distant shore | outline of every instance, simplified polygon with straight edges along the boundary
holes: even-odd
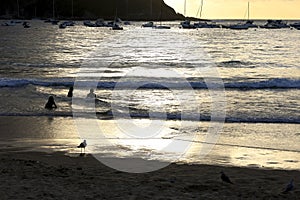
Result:
[[[173,164],[161,170],[149,173],[139,174],[131,174],[125,173],[111,169],[98,162],[95,158],[88,154],[84,156],[75,155],[71,157],[64,155],[64,152],[49,153],[35,152],[26,152],[6,151],[0,150],[1,181],[0,183],[1,189],[0,194],[2,199],[297,199],[300,194],[299,181],[300,171],[268,170],[245,168],[202,165]],[[287,193],[281,193],[291,178],[295,178],[295,189]],[[220,171],[224,171],[231,179],[234,185],[223,183],[220,178]]]
[[[213,21],[209,19],[202,19],[191,17],[186,17],[188,18],[183,18],[173,19],[175,18],[169,19],[165,19],[159,20],[156,18],[150,19],[152,18],[141,18],[133,19],[121,18],[122,20],[127,21],[141,21],[139,22],[148,21],[181,21],[185,20],[196,21]],[[60,21],[67,20],[79,21],[92,20],[103,19],[109,21],[113,21],[114,19],[114,17],[110,17],[104,18],[100,17],[82,18],[76,18],[65,17],[61,18],[54,18],[57,20],[62,20]],[[51,19],[51,17],[47,18],[43,17],[31,18],[26,18],[10,17],[6,17],[0,16],[0,20],[46,20]]]
[[[146,18],[144,19],[131,19],[127,21],[136,21],[138,22],[151,21],[181,21],[185,20],[194,21],[235,21],[247,21],[247,19],[203,19],[191,17],[185,17],[187,18],[169,19],[158,20],[156,19],[150,19]],[[0,20],[46,20],[51,19],[51,17],[47,18],[24,18],[10,17],[6,17],[0,16]],[[92,20],[103,19],[101,18],[73,18],[68,17],[64,18],[56,18],[56,19],[61,21],[68,20],[79,21]],[[264,22],[268,20],[274,20],[293,21],[300,21],[300,19],[250,19],[254,21],[259,21]],[[111,17],[112,18],[102,18],[105,20],[110,21],[115,19]],[[122,20],[126,21],[128,20],[125,18],[121,18]]]

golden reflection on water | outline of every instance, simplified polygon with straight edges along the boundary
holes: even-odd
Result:
[[[144,149],[142,148],[158,150],[162,149],[170,143],[170,141],[161,139],[166,135],[167,135],[171,132],[170,128],[163,124],[157,123],[158,121],[146,119],[123,119],[121,120],[97,120],[98,127],[88,128],[88,124],[89,124],[91,120],[85,120],[87,125],[87,134],[83,133],[88,139],[92,145],[98,146],[112,146],[110,145],[118,146],[122,146],[127,147],[133,150]],[[155,133],[153,129],[157,129]],[[143,131],[145,132],[138,132]]]

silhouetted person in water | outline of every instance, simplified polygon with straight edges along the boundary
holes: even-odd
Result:
[[[68,92],[67,97],[72,97],[73,95],[73,87],[70,87]]]
[[[55,103],[53,95],[52,97],[51,95],[48,99],[48,101],[45,106],[46,109],[50,109],[57,108],[56,104]]]
[[[87,98],[94,98],[95,99],[96,98],[96,94],[94,93],[94,89],[90,89],[90,93],[87,94]]]

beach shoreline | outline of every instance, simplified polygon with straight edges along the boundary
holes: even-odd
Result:
[[[300,195],[300,191],[297,180],[300,176],[300,171],[292,170],[282,170],[260,169],[206,165],[172,164],[167,167],[160,170],[148,173],[134,174],[121,172],[110,168],[102,164],[98,161],[90,154],[71,156],[65,155],[65,152],[55,152],[51,153],[41,152],[27,152],[9,151],[11,152],[0,152],[1,168],[1,190],[0,195],[6,199],[99,199],[205,199],[296,199]],[[292,177],[295,181],[295,189],[287,193],[281,193]],[[219,175],[222,170],[232,179],[233,185],[222,182]]]
[[[183,162],[173,163],[159,170],[146,173],[126,173],[107,167],[94,157],[103,155],[107,160],[109,154],[104,153],[106,149],[100,154],[95,154],[87,148],[87,154],[81,155],[77,146],[81,140],[76,130],[73,117],[34,117],[0,116],[1,140],[0,157],[1,189],[0,194],[2,199],[135,199],[266,199],[296,199],[300,194],[298,187],[298,181],[300,177],[300,171],[289,169],[273,169],[269,167],[256,165],[245,167],[231,166],[229,156],[231,147],[224,150],[224,146],[217,145],[207,158],[200,164],[190,164]],[[282,193],[291,179],[295,179],[295,189],[287,193]],[[223,183],[220,177],[221,170],[227,174],[234,184]],[[250,153],[256,150],[252,148],[247,152],[236,150],[231,151],[242,154]],[[111,123],[112,121],[106,119],[103,123]],[[297,158],[292,156],[295,160],[295,167],[297,164]],[[237,128],[241,129],[240,124]],[[117,159],[126,159],[121,157]],[[246,160],[240,159],[241,162]]]

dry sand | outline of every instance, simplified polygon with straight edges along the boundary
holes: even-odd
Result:
[[[52,153],[36,152],[1,151],[0,154],[0,171],[1,175],[0,188],[0,199],[300,199],[300,188],[299,184],[300,176],[300,171],[292,171],[261,169],[198,165],[174,164],[155,172],[140,174],[133,174],[125,173],[111,169],[103,165],[92,156],[88,154],[84,156],[68,156],[61,152]],[[287,193],[281,193],[291,178],[295,178],[295,189]],[[219,171],[224,171],[231,179],[234,183],[233,185],[221,182]]]

